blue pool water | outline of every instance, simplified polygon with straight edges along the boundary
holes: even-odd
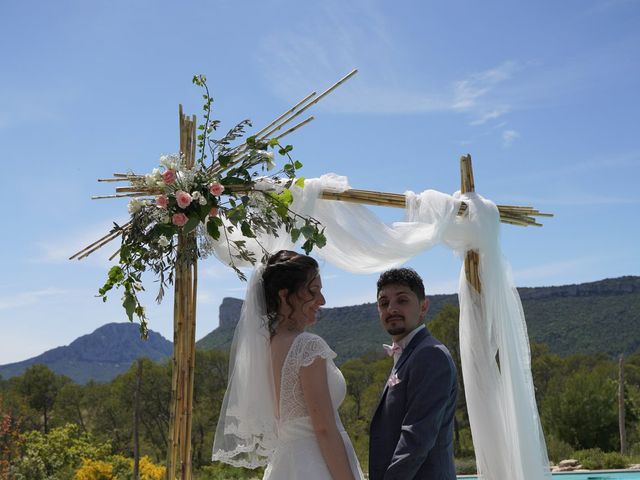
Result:
[[[640,480],[640,471],[636,470],[630,471],[597,471],[578,473],[556,473],[552,475],[554,480]],[[459,480],[477,480],[477,476],[459,476]]]

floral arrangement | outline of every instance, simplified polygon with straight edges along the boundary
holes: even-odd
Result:
[[[295,243],[302,236],[304,240],[302,247],[308,254],[314,247],[322,247],[326,242],[321,225],[315,219],[299,215],[290,209],[293,198],[290,188],[294,183],[302,188],[305,179],[296,175],[303,164],[291,157],[292,145],[281,145],[279,138],[255,134],[233,148],[231,144],[244,136],[246,128],[252,126],[249,120],[242,121],[219,139],[210,138],[221,122],[211,119],[212,100],[204,76],[195,76],[193,82],[204,89],[204,123],[198,126],[199,133],[197,137],[198,155],[193,165],[188,165],[182,154],[161,155],[158,168],[145,175],[127,174],[122,176],[131,186],[117,189],[132,197],[127,208],[132,218],[126,225],[114,225],[111,235],[122,235],[118,264],[110,269],[106,282],[99,290],[99,296],[106,302],[108,292],[115,287],[123,288],[123,305],[130,320],[136,315],[140,321],[142,334],[146,336],[147,326],[145,310],[137,295],[144,290],[141,277],[145,271],[153,271],[160,285],[156,301],[161,302],[167,285],[173,283],[176,262],[193,262],[207,254],[204,244],[211,238],[226,242],[232,267],[241,279],[245,279],[243,272],[235,265],[234,258],[254,263],[258,260],[245,246],[246,240],[229,239],[229,235],[238,229],[244,238],[256,238],[258,233],[277,235],[283,226]],[[262,183],[266,178],[279,188],[273,189],[254,188],[258,182]],[[177,249],[178,238],[191,238],[187,248]],[[276,153],[284,162],[278,169],[275,161]]]

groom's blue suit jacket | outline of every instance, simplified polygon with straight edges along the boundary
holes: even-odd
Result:
[[[456,480],[453,456],[453,428],[457,391],[457,376],[455,366],[448,349],[423,329],[418,332],[403,351],[382,394],[379,404],[371,422],[370,431],[369,480]]]

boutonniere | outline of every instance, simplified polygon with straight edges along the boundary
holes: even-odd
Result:
[[[397,373],[395,373],[395,372],[391,374],[387,382],[387,385],[390,387],[394,386],[401,382],[402,381],[398,378]]]

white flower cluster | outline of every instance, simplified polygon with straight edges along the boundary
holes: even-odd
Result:
[[[163,166],[168,170],[179,170],[181,166],[181,161],[180,157],[176,154],[172,154],[168,155],[161,155],[159,163]]]
[[[207,201],[206,197],[202,195],[199,191],[195,191],[191,193],[191,196],[193,201],[197,201],[200,205],[206,205]]]
[[[164,167],[165,171],[171,170],[178,171],[182,168],[182,162],[180,156],[176,154],[170,154],[168,155],[162,155],[159,162],[162,167]],[[158,187],[163,188],[167,185],[163,176],[163,172],[158,168],[154,168],[151,173],[145,175],[145,183],[147,187]]]
[[[273,152],[268,151],[264,150],[256,150],[256,154],[257,154],[262,157],[266,160],[266,166],[267,170],[271,170],[275,167],[274,156]]]
[[[161,247],[165,247],[169,245],[170,243],[170,241],[166,236],[162,235],[158,238],[158,243]]]
[[[165,183],[163,179],[162,174],[159,168],[154,168],[151,173],[145,175],[145,184],[149,187],[164,187]]]
[[[151,205],[153,202],[150,200],[144,199],[134,198],[129,201],[128,208],[128,212],[132,215],[138,212],[145,206]]]

